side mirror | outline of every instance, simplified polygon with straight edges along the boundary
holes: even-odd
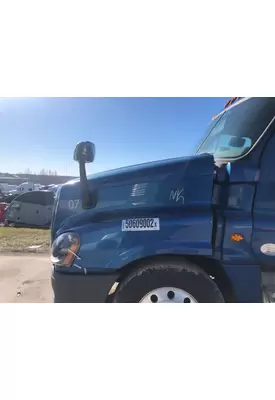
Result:
[[[74,160],[82,164],[91,163],[94,161],[95,157],[95,145],[92,143],[88,141],[86,142],[81,142],[76,145],[74,153]]]
[[[87,177],[85,164],[94,162],[95,156],[95,145],[88,141],[86,142],[81,142],[76,145],[74,153],[74,160],[79,163],[79,168],[80,180],[82,196],[82,208],[87,209],[94,207],[97,202],[97,191],[90,191]]]

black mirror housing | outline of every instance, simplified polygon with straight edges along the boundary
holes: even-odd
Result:
[[[95,145],[91,142],[87,141],[85,142],[81,142],[76,145],[74,152],[74,160],[82,164],[90,163],[94,162],[95,156],[95,150],[96,152]]]

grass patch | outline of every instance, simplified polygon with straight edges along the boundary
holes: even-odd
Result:
[[[28,253],[33,252],[38,253],[48,252],[50,245],[50,230],[40,229],[20,228],[4,227],[0,227],[0,252],[24,252]],[[28,246],[42,246],[36,249],[29,249]]]

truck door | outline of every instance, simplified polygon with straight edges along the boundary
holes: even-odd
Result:
[[[29,218],[28,224],[32,225],[41,226],[43,225],[44,219],[44,193],[39,191],[28,192],[29,208]]]
[[[254,200],[253,219],[254,226],[252,240],[252,250],[263,270],[275,270],[275,132],[268,142],[263,151],[260,163],[260,175]]]
[[[30,193],[29,201],[31,206],[32,211],[31,216],[32,220],[29,224],[40,226],[50,226],[51,222],[52,212],[52,208],[54,200],[53,193],[44,191],[34,191]]]
[[[20,219],[18,222],[30,225],[36,225],[37,216],[36,213],[36,206],[34,197],[32,192],[27,192],[20,197],[21,204],[20,215]]]

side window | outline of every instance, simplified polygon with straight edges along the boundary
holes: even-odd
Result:
[[[252,141],[251,138],[245,137],[236,138],[236,137],[229,135],[221,135],[220,138],[217,150],[221,157],[223,151],[227,152],[230,151],[231,157],[236,157],[240,154],[240,150],[244,153],[249,150],[252,145]]]
[[[49,206],[53,205],[54,199],[53,194],[52,192],[38,191],[34,191],[32,194],[35,204],[38,204],[44,206]]]
[[[43,192],[38,191],[34,191],[32,194],[33,198],[33,201],[35,204],[44,206],[45,204],[45,196]]]
[[[54,200],[54,193],[52,192],[46,192],[45,195],[44,202],[46,206],[53,206]]]
[[[31,203],[32,198],[31,197],[31,193],[27,193],[20,195],[16,200],[22,203]]]
[[[33,204],[40,205],[45,205],[43,204],[42,203],[44,199],[43,196],[40,195],[40,192],[33,191],[35,192],[28,192],[22,195],[18,201],[20,201],[23,203]]]

